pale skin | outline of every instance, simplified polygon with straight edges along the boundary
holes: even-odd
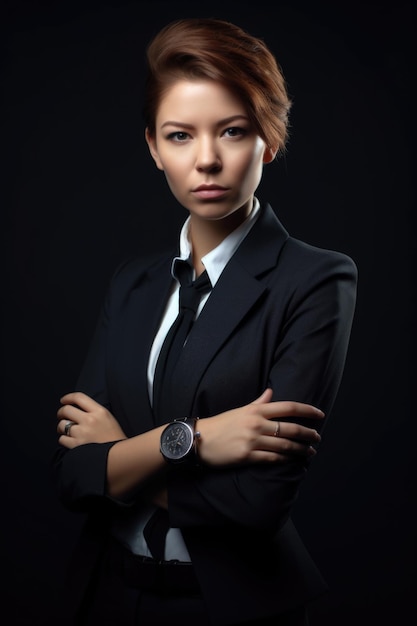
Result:
[[[163,171],[172,193],[190,213],[190,233],[194,267],[198,276],[204,269],[201,259],[247,218],[253,205],[255,191],[261,179],[263,166],[275,158],[277,148],[269,146],[254,131],[242,102],[223,86],[212,81],[195,81],[177,80],[164,95],[157,110],[155,135],[146,130],[145,135],[151,155],[159,169]],[[249,404],[199,421],[198,428],[201,434],[198,445],[198,452],[201,462],[213,466],[264,462],[283,463],[295,455],[309,456],[315,453],[313,446],[321,440],[317,431],[295,423],[298,418],[324,418],[323,412],[310,405],[290,401],[272,402],[272,389],[266,389],[261,396]],[[158,447],[164,425],[128,439],[114,416],[105,408],[84,393],[74,392],[61,397],[61,408],[57,411],[59,443],[70,449],[88,443],[116,442],[109,451],[107,470],[107,493],[116,498],[124,498],[151,477],[161,472],[165,464]],[[167,506],[166,490],[161,484],[161,488],[151,500],[160,506]],[[278,420],[290,417],[294,422],[280,422],[279,436],[276,436]],[[63,432],[68,419],[74,422],[67,436]]]
[[[198,444],[198,455],[202,462],[214,466],[238,463],[275,462],[286,462],[291,455],[302,455],[307,456],[316,453],[312,445],[321,441],[317,431],[295,423],[280,422],[280,436],[276,438],[277,424],[274,420],[282,418],[324,418],[323,412],[311,405],[295,402],[271,402],[272,390],[268,389],[252,403],[220,414],[209,419],[199,419],[198,429],[201,434]],[[116,498],[123,498],[133,491],[136,487],[164,468],[165,462],[159,451],[160,436],[165,425],[153,429],[143,434],[128,439],[111,412],[84,393],[74,392],[61,397],[62,405],[57,413],[59,433],[63,433],[67,419],[73,421],[69,435],[60,434],[59,443],[70,449],[84,444],[117,441],[109,451],[107,470],[108,494]],[[159,493],[154,501],[161,505],[166,499]]]

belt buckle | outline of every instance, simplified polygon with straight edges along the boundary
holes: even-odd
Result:
[[[166,571],[165,562],[162,560],[155,562],[154,567],[154,576],[153,583],[156,588],[165,590],[166,586],[166,582],[165,569]]]

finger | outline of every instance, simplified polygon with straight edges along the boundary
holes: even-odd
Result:
[[[316,452],[308,440],[307,442],[294,440],[284,437],[274,438],[261,436],[258,441],[257,449],[262,449],[269,450],[283,454],[292,455],[298,455],[307,456]],[[312,442],[317,444],[317,441]]]
[[[77,407],[72,405],[63,405],[57,412],[57,416],[58,420],[63,420],[63,419],[67,420],[69,419],[77,422],[81,421],[83,416],[86,412]]]
[[[58,443],[63,446],[69,449],[76,448],[77,444],[74,438],[69,436],[61,435],[58,440]]]
[[[316,451],[315,448],[308,444],[294,441],[284,438],[260,437],[257,443],[256,450],[263,451],[274,452],[275,454],[286,455],[287,460],[292,457],[300,457],[307,458],[315,455]]]
[[[303,426],[302,425],[290,422],[282,422],[280,429],[280,437],[304,442],[309,443],[316,443],[321,441],[321,437],[317,430]]]
[[[61,404],[66,405],[76,405],[85,411],[90,411],[100,405],[88,395],[82,392],[73,392],[64,395],[60,399]]]
[[[252,404],[257,404],[268,403],[271,401],[273,392],[271,388],[267,388],[257,399],[252,402]]]
[[[73,427],[77,425],[73,420],[66,419],[62,419],[58,422],[57,427],[57,432],[62,436],[68,437],[71,436],[71,431]]]
[[[299,441],[309,443],[317,443],[321,441],[321,437],[317,430],[313,429],[291,422],[283,422],[277,421],[271,423],[267,421],[268,429],[268,434],[277,438],[293,439]],[[273,426],[273,430],[271,430],[271,426]]]
[[[320,418],[324,418],[325,414],[318,408],[308,404],[292,401],[280,401],[278,402],[272,402],[263,405],[261,410],[264,417],[268,419],[289,417],[310,417],[315,419]]]

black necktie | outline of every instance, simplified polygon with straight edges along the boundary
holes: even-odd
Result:
[[[180,282],[179,299],[179,313],[165,339],[156,365],[153,388],[153,405],[157,423],[162,424],[167,420],[172,420],[173,415],[170,400],[170,383],[175,366],[195,318],[199,303],[203,294],[210,290],[211,284],[206,270],[193,282],[192,277],[192,269],[188,262],[178,260],[175,267],[176,274]]]
[[[211,284],[206,270],[193,282],[192,277],[192,269],[187,261],[177,261],[175,267],[176,275],[180,283],[179,300],[179,313],[164,341],[156,366],[153,389],[153,409],[158,423],[162,423],[167,419],[172,421],[172,411],[170,399],[170,386],[171,378],[176,363],[195,318],[199,303],[203,294],[210,290]],[[164,560],[165,541],[169,526],[168,514],[166,510],[158,508],[151,516],[144,529],[144,536],[153,557],[158,560]]]

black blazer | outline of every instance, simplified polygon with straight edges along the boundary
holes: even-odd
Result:
[[[254,400],[269,385],[274,391],[274,400],[293,400],[311,403],[330,414],[342,376],[355,308],[357,272],[354,262],[344,254],[314,247],[289,236],[268,204],[263,206],[259,219],[226,266],[192,330],[175,372],[176,396],[171,417],[198,416],[203,419]],[[260,618],[295,608],[323,592],[326,586],[290,521],[291,509],[311,460],[295,460],[286,464],[262,464],[216,469],[202,466],[194,471],[173,467],[167,472],[170,524],[181,529],[215,625]],[[111,409],[128,436],[144,432],[155,426],[148,397],[146,372],[150,348],[165,306],[171,283],[170,266],[175,251],[153,263],[138,259],[127,261],[115,272],[77,388]],[[70,509],[88,511],[89,517],[72,563],[72,602],[81,597],[112,516],[121,514],[131,505],[112,501],[105,494],[106,459],[110,444],[88,444],[70,451],[59,448],[54,462],[61,500]],[[318,420],[313,426],[321,430],[324,422]]]

